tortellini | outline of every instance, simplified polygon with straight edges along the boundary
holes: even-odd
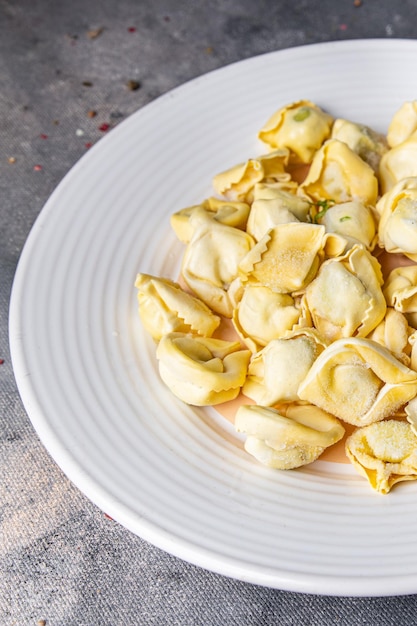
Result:
[[[284,148],[289,150],[293,161],[304,163],[310,163],[315,153],[330,135],[333,118],[310,100],[300,100],[278,110],[271,117],[259,132],[258,137],[273,149]]]
[[[409,323],[413,328],[417,328],[417,265],[403,265],[395,268],[389,273],[384,285],[383,292],[388,305],[405,315]]]
[[[318,220],[319,223],[325,226],[327,232],[335,233],[346,239],[348,243],[348,248],[356,244],[362,244],[368,249],[372,251],[377,243],[377,234],[376,219],[373,210],[358,200],[353,200],[330,206]]]
[[[384,286],[384,294],[389,305],[401,312],[408,313],[417,313],[417,265],[406,265],[395,268],[389,273]]]
[[[291,179],[290,175],[286,170],[289,158],[289,151],[285,149],[281,149],[246,161],[216,175],[213,179],[213,187],[218,194],[222,195],[231,200],[240,201],[246,201],[252,197],[253,189],[256,184],[261,182],[270,180],[275,181],[285,181]]]
[[[308,285],[305,292],[307,307],[311,314],[314,325],[322,334],[330,342],[343,337],[360,336],[366,336],[382,321],[386,311],[386,303],[382,290],[382,273],[378,261],[366,250],[359,246],[354,246],[346,255],[325,261],[321,266],[316,278]]]
[[[406,418],[411,427],[412,430],[417,437],[417,396],[407,403],[404,410]]]
[[[377,342],[387,348],[395,357],[406,365],[410,366],[411,360],[410,358],[411,350],[410,338],[413,333],[413,329],[409,325],[407,319],[404,314],[389,306],[383,320],[380,323],[367,337]]]
[[[139,315],[145,328],[155,340],[160,340],[162,336],[171,332],[189,332],[204,336],[210,337],[220,324],[221,319],[210,310],[203,302],[182,290],[179,284],[173,281],[148,275],[143,273],[137,275],[135,285],[138,290]]]
[[[239,272],[239,264],[254,244],[253,239],[244,231],[220,223],[203,212],[196,211],[190,218],[194,229],[193,235],[185,250],[182,263],[182,276],[189,288],[216,313],[231,318],[233,311],[233,303],[229,296],[228,291],[234,280],[238,278]]]
[[[352,425],[363,426],[382,420],[392,415],[417,394],[417,373],[396,359],[386,348],[371,340],[364,338],[351,338],[349,339],[340,339],[330,344],[318,357],[298,389],[299,398],[316,405]]]
[[[404,141],[392,148],[381,158],[379,172],[379,176],[382,193],[386,193],[399,182],[405,178],[417,176],[417,133],[414,133]]]
[[[309,172],[300,187],[306,194],[317,200],[329,199],[339,203],[351,200],[359,200],[366,204],[371,205],[375,204],[378,196],[378,181],[372,168],[345,143],[336,139],[329,139],[315,154]]]
[[[203,210],[207,212],[209,216],[213,217],[219,222],[225,225],[245,230],[250,209],[250,205],[243,202],[234,202],[226,200],[221,200],[215,197],[210,197],[200,204],[183,209],[175,213],[171,217],[171,225],[177,236],[180,241],[187,243],[191,240],[194,230],[190,217],[194,212]]]
[[[359,473],[366,478],[374,489],[383,494],[387,494],[396,483],[403,481],[417,480],[417,437],[409,423],[392,419],[362,427],[347,438],[346,445],[346,454]]]
[[[255,401],[258,405],[270,406],[283,402],[294,402],[300,399],[297,392],[300,384],[305,378],[316,359],[326,346],[325,342],[314,329],[306,329],[293,332],[282,338],[270,341],[267,346],[253,356],[249,365],[247,378],[242,389],[243,394]]]
[[[379,245],[391,253],[402,253],[412,260],[417,262],[417,176],[402,179],[389,191],[381,197],[377,204],[377,209],[380,215],[378,234],[379,238]]]
[[[253,285],[249,284],[244,287],[242,297],[234,310],[232,319],[234,327],[238,335],[242,340],[253,352],[257,352],[260,347],[265,346],[272,340],[282,336],[287,332],[293,330],[295,327],[309,325],[310,321],[303,299],[295,298],[288,294],[277,293],[268,287],[261,285]]]
[[[290,223],[278,225],[270,229],[267,233],[251,250],[242,260],[239,265],[240,275],[243,283],[247,282],[264,285],[280,293],[290,293],[302,289],[313,279],[317,272],[323,255],[323,250],[326,242],[325,235],[325,227],[317,225],[304,223]]]
[[[411,348],[410,359],[410,366],[413,370],[417,371],[417,330],[413,330],[409,336],[408,338],[408,342]]]
[[[331,138],[336,139],[345,143],[369,165],[370,165],[375,172],[378,172],[381,158],[388,150],[388,145],[386,137],[382,133],[378,133],[368,126],[339,118],[333,123]]]
[[[338,442],[344,436],[345,430],[341,423],[333,416],[311,405],[296,405],[292,404],[283,407],[278,410],[273,408],[253,405],[244,405],[239,408],[236,414],[235,423],[236,430],[247,435],[244,446],[247,451],[263,464],[276,469],[294,469],[310,463],[317,459],[326,448]]]
[[[156,358],[161,378],[176,398],[192,406],[214,406],[227,417],[235,412],[234,429],[243,436],[245,450],[263,465],[280,470],[296,469],[317,460],[330,445],[336,447],[323,458],[335,460],[339,454],[353,465],[379,493],[387,494],[396,482],[417,478],[417,100],[405,103],[393,117],[386,136],[368,126],[330,114],[309,100],[299,100],[278,109],[257,135],[270,152],[247,159],[212,177],[213,194],[196,204],[176,211],[171,217],[171,228],[184,248],[178,277],[162,278],[139,272],[136,281],[139,317],[156,344]]]
[[[387,133],[387,139],[388,145],[392,148],[404,142],[417,131],[417,100],[404,102],[401,106],[395,113],[390,122]]]
[[[205,338],[179,333],[171,333],[163,336],[158,345],[156,354],[159,364],[159,371],[162,379],[174,395],[188,404],[199,406],[214,405],[234,399],[238,394],[245,380],[251,351],[241,349],[240,343],[227,341],[221,339]]]
[[[278,184],[266,184],[264,183],[255,185],[252,205],[248,219],[246,231],[258,242],[272,227],[277,225],[292,222],[307,222],[311,207],[311,202],[304,198],[284,189]]]

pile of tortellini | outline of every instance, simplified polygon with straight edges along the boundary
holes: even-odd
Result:
[[[156,353],[161,377],[174,395],[192,406],[217,405],[241,397],[234,421],[236,430],[245,436],[245,449],[261,463],[276,469],[294,469],[317,460],[325,450],[343,439],[350,424],[345,446],[346,456],[377,492],[386,494],[396,482],[417,479],[417,245],[417,101],[404,103],[393,117],[386,136],[363,124],[335,118],[308,99],[279,108],[260,131],[258,137],[266,147],[263,153],[214,176],[213,195],[196,206],[185,208],[171,216],[171,226],[184,247],[180,277],[175,280],[142,273],[136,279],[140,319],[157,344]],[[234,337],[225,339],[226,328],[232,328]]]

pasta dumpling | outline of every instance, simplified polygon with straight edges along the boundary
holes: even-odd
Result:
[[[181,333],[171,333],[162,337],[158,345],[156,355],[158,360],[160,376],[173,394],[186,403],[197,406],[214,405],[234,399],[238,395],[245,380],[251,351],[241,349],[240,342],[232,342],[219,339],[197,337]]]
[[[299,386],[298,394],[301,399],[318,406],[348,423],[358,426],[364,426],[385,419],[393,414],[417,394],[417,373],[396,359],[386,348],[367,338],[338,339],[328,346],[318,357],[304,380]]]
[[[403,142],[392,148],[381,158],[379,172],[379,177],[382,194],[386,193],[402,180],[406,178],[417,176],[417,131]]]
[[[287,331],[291,331],[296,325],[307,325],[310,320],[306,315],[306,309],[301,302],[295,299],[289,294],[278,293],[266,286],[249,284],[244,287],[242,296],[234,310],[232,319],[233,325],[238,335],[242,340],[253,352],[257,352],[261,347],[265,346],[273,339],[283,336]]]
[[[247,452],[252,455],[261,463],[269,467],[286,470],[297,468],[315,461],[323,452],[326,448],[338,442],[344,436],[345,430],[341,423],[334,417],[314,406],[308,405],[286,405],[279,409],[253,405],[243,405],[238,409],[235,419],[235,427],[238,432],[246,434],[244,446]]]
[[[213,181],[213,187],[218,194],[231,200],[240,201],[252,200],[252,194],[255,184],[264,181],[289,181],[291,176],[286,170],[289,159],[289,151],[285,149],[281,149],[273,152],[250,159],[214,176]]]
[[[413,261],[417,261],[417,176],[413,176],[400,181],[381,197],[377,204],[377,209],[380,215],[378,233],[379,245],[391,253],[402,253]]]
[[[408,322],[413,328],[417,328],[417,265],[400,266],[395,268],[389,273],[384,285],[383,293],[389,306],[402,313],[406,316]]]
[[[351,200],[360,200],[367,205],[375,205],[378,195],[378,180],[372,168],[345,143],[336,139],[328,139],[315,154],[309,172],[300,187],[300,189],[315,200],[332,200],[336,203],[345,202]]]
[[[295,223],[281,224],[270,229],[266,235],[260,240],[242,260],[239,266],[241,278],[243,283],[249,282],[266,286],[280,293],[290,293],[302,289],[313,279],[318,269],[323,256],[325,230],[324,226],[301,223]]]
[[[410,137],[417,129],[417,100],[404,102],[396,112],[392,118],[388,128],[387,137],[388,144],[392,148],[402,143]]]
[[[281,108],[272,115],[258,134],[259,138],[273,149],[286,148],[290,151],[292,162],[310,163],[315,153],[330,134],[333,118],[310,100],[300,100]]]
[[[408,422],[392,419],[380,422],[358,429],[346,439],[346,454],[358,472],[367,479],[372,488],[382,494],[387,494],[396,483],[417,479],[417,437]]]
[[[417,396],[409,401],[405,407],[405,412],[406,418],[412,429],[415,435],[417,436]]]
[[[377,132],[368,126],[339,118],[333,123],[331,138],[340,140],[345,143],[369,165],[378,173],[381,156],[386,153],[388,149],[388,145],[386,137],[381,133]]]
[[[308,217],[312,202],[274,184],[257,184],[254,189],[254,194],[246,229],[249,234],[257,241],[258,241],[267,233],[269,229],[279,224],[299,221],[306,222]]]
[[[242,389],[243,394],[255,401],[258,405],[271,406],[283,402],[294,402],[298,400],[298,387],[305,378],[314,362],[327,345],[315,330],[307,328],[287,334],[284,338],[272,340],[263,349],[253,356],[249,365],[247,377]]]
[[[386,313],[386,303],[382,290],[383,279],[380,264],[368,251],[359,246],[354,246],[343,256],[327,260],[322,264],[316,277],[306,288],[305,292],[307,306],[315,326],[329,342],[343,337],[358,336],[367,336],[380,322]]]
[[[231,285],[238,276],[239,270],[239,264],[254,244],[253,239],[244,231],[220,223],[205,212],[195,211],[190,219],[194,230],[193,235],[184,252],[181,271],[183,278],[190,289],[216,313],[231,318],[233,311],[233,302],[228,293]]]
[[[250,205],[243,202],[234,202],[226,200],[222,200],[214,197],[210,197],[202,202],[201,204],[182,209],[171,216],[171,225],[179,240],[184,243],[188,243],[191,239],[193,234],[192,220],[189,219],[193,213],[202,209],[219,222],[225,225],[241,229],[245,229],[250,209]]]
[[[410,366],[413,370],[417,371],[417,330],[412,329],[412,327],[409,328],[414,331],[409,335],[408,341],[411,348],[410,359]]]
[[[410,362],[411,345],[409,339],[412,333],[412,329],[409,325],[407,319],[404,314],[391,307],[388,307],[384,318],[380,323],[367,337],[377,342],[385,347],[400,361],[409,366]]]
[[[171,332],[189,332],[204,336],[210,337],[220,324],[220,319],[199,299],[182,290],[179,284],[169,279],[155,277],[141,272],[136,279],[135,285],[138,290],[137,295],[139,307],[139,313],[143,326],[156,341],[160,340],[162,336]]]
[[[318,223],[323,224],[328,232],[335,233],[343,237],[347,240],[349,248],[358,243],[364,245],[368,250],[373,250],[377,241],[377,232],[376,221],[372,210],[361,201],[356,200],[346,202],[332,205],[325,211],[323,217],[318,219]]]

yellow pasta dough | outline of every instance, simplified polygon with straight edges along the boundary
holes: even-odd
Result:
[[[310,100],[301,100],[281,108],[273,114],[258,134],[259,138],[273,149],[284,148],[289,150],[293,161],[304,163],[310,163],[315,153],[330,134],[333,118]]]
[[[399,182],[406,178],[417,176],[417,133],[415,132],[404,141],[392,148],[381,158],[379,172],[379,177],[381,188],[383,194],[387,192],[391,189]]]
[[[417,373],[406,366],[393,356],[388,349],[369,339],[363,338],[352,338],[348,339],[340,339],[330,344],[318,357],[304,380],[299,386],[298,395],[301,399],[316,405],[352,425],[363,426],[382,420],[392,415],[417,394]]]
[[[337,139],[345,143],[377,173],[379,169],[379,165],[381,158],[388,150],[388,143],[386,138],[382,133],[378,133],[368,126],[356,123],[349,120],[339,118],[335,120],[332,128],[331,139]]]
[[[409,101],[403,103],[393,116],[389,125],[387,133],[387,140],[390,147],[394,147],[402,143],[410,137],[417,129],[417,100]]]
[[[245,449],[264,465],[277,469],[293,469],[310,463],[316,460],[326,448],[340,440],[344,436],[345,430],[339,421],[334,417],[314,406],[304,405],[290,405],[284,406],[279,410],[273,408],[253,405],[243,405],[236,411],[235,426],[237,431],[246,434]]]
[[[346,440],[346,454],[359,473],[366,478],[371,486],[381,494],[387,494],[397,482],[417,480],[417,438],[409,423],[396,420],[387,420],[358,429]]]
[[[351,200],[359,200],[368,205],[375,205],[378,195],[378,181],[372,168],[345,143],[336,139],[329,139],[323,145],[315,154],[309,172],[300,187],[306,194],[317,200],[332,200],[337,203],[345,202]]]
[[[325,241],[325,227],[317,225],[300,223],[288,223],[273,227],[267,233],[240,262],[239,268],[242,281],[264,285],[280,293],[290,293],[302,289],[313,279],[319,267]]]
[[[409,340],[413,330],[409,325],[407,319],[404,314],[394,308],[388,307],[383,320],[378,325],[367,337],[377,342],[385,347],[399,360],[406,365],[410,366],[410,361],[411,346]]]
[[[319,218],[318,223],[322,224],[326,227],[326,232],[336,233],[347,240],[347,247],[351,247],[356,244],[363,244],[368,250],[372,251],[377,243],[377,232],[376,219],[371,208],[365,205],[362,201],[356,200],[355,200],[332,205],[325,211],[323,217]]]
[[[306,328],[288,334],[283,338],[272,340],[260,351],[253,356],[249,364],[247,377],[242,389],[243,393],[260,405],[269,406],[284,402],[294,402],[300,399],[297,392],[300,384],[305,378],[314,362],[327,345],[317,332],[313,329]]]
[[[408,402],[404,410],[407,420],[410,425],[413,432],[417,437],[417,396]]]
[[[171,332],[191,332],[203,336],[210,337],[220,324],[220,318],[216,315],[201,301],[181,289],[180,285],[169,279],[160,278],[141,273],[137,275],[135,285],[138,290],[139,315],[145,328],[155,340],[159,340],[162,336]]]
[[[390,272],[385,282],[383,292],[388,304],[400,312],[407,313],[417,313],[417,265],[409,265],[395,268]]]
[[[231,318],[233,311],[233,303],[229,296],[228,291],[232,283],[238,276],[240,263],[254,244],[253,239],[245,231],[222,224],[202,211],[197,211],[189,218],[194,229],[192,238],[188,244],[184,253],[181,270],[183,278],[190,289],[216,313]]]
[[[384,248],[391,253],[402,253],[413,261],[417,261],[417,176],[412,176],[401,180],[397,183],[387,192],[381,197],[377,204],[377,209],[380,215],[378,234],[380,247]]]
[[[250,350],[242,350],[239,342],[231,342],[219,339],[197,337],[181,333],[172,333],[163,336],[158,345],[156,354],[159,364],[160,376],[172,393],[186,403],[199,406],[213,405],[233,399],[237,396],[245,380],[250,354]]]
[[[193,213],[198,212],[202,209],[219,222],[225,225],[245,230],[250,209],[250,205],[243,202],[234,202],[226,200],[222,200],[215,197],[210,197],[203,201],[201,204],[182,209],[171,216],[171,225],[179,240],[186,244],[191,240],[194,230],[191,218]]]
[[[254,186],[259,182],[271,180],[274,181],[289,181],[291,177],[286,170],[289,158],[289,150],[283,149],[250,159],[214,176],[213,181],[213,187],[217,193],[231,200],[238,201],[245,201],[251,198]]]
[[[382,274],[379,262],[366,250],[359,246],[353,246],[346,255],[325,261],[321,266],[317,276],[306,288],[306,302],[315,326],[327,340],[332,341],[343,337],[360,336],[366,336],[378,325],[385,315],[386,303],[382,290]]]
[[[306,199],[286,190],[275,184],[257,184],[254,189],[253,200],[247,224],[247,231],[257,242],[273,227],[277,225],[292,222],[306,222],[309,216],[311,206],[311,202]]]
[[[302,298],[295,298],[288,294],[277,293],[268,287],[261,285],[249,285],[244,286],[242,297],[234,310],[232,319],[234,328],[241,339],[253,352],[257,352],[261,347],[265,346],[272,340],[282,336],[287,332],[299,325],[304,326],[309,325],[310,318],[307,314]]]

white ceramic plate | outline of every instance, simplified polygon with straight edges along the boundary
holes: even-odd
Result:
[[[369,596],[417,593],[417,484],[405,482],[386,496],[378,495],[347,465],[321,461],[299,471],[275,472],[259,466],[244,450],[231,425],[213,410],[189,408],[173,398],[157,377],[154,343],[143,333],[136,311],[135,275],[139,271],[176,277],[182,249],[170,230],[169,215],[210,195],[212,175],[264,150],[255,137],[260,127],[277,108],[300,98],[309,98],[333,113],[385,130],[392,115],[403,102],[417,97],[413,78],[417,61],[417,41],[370,40],[320,44],[271,53],[223,68],[180,87],[137,112],[100,141],[66,176],[42,211],[28,239],[17,270],[11,302],[10,329],[12,356],[19,390],[28,413],[45,446],[67,475],[91,500],[127,528],[170,553],[215,572],[265,586],[317,594]]]

